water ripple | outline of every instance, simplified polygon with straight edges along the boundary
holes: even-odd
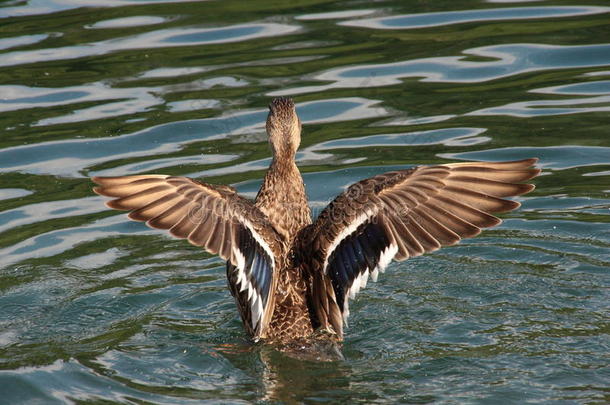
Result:
[[[179,150],[182,144],[198,140],[207,140],[218,139],[229,133],[260,127],[264,121],[264,111],[242,112],[228,117],[186,121],[164,124],[133,133],[116,137],[93,139],[66,140],[0,149],[0,158],[3,162],[0,172],[17,170],[25,172],[42,174],[43,173],[64,176],[82,177],[80,171],[88,167],[111,160],[132,157],[163,154]]]
[[[108,219],[101,220],[89,225],[64,228],[47,232],[28,238],[9,247],[0,249],[0,254],[3,258],[1,266],[3,268],[27,259],[48,257],[57,255],[73,248],[78,244],[102,239],[109,236],[118,235],[127,233],[136,235],[159,234],[140,223],[129,222],[123,215],[117,215]],[[96,210],[103,210],[103,202],[101,201],[96,205]]]
[[[131,16],[133,17],[118,18],[109,20],[105,20],[97,22],[93,24],[85,26],[85,28],[92,29],[107,29],[116,28],[135,27],[160,24],[169,20],[163,17],[155,16]]]
[[[431,145],[440,144],[448,146],[453,146],[457,144],[464,145],[465,138],[469,138],[468,145],[482,143],[487,141],[491,138],[478,136],[476,140],[472,138],[486,131],[484,128],[446,128],[443,129],[405,133],[373,135],[364,137],[352,137],[345,139],[327,141],[310,147],[305,150],[309,151],[338,148],[355,148],[385,146]]]
[[[521,102],[514,102],[502,106],[492,107],[488,107],[467,113],[465,115],[505,115],[525,118],[550,115],[559,115],[585,113],[605,112],[610,111],[610,81],[594,81],[591,82],[554,86],[530,90],[531,93],[537,93],[559,95],[592,95],[597,97],[584,97],[575,99],[547,100],[533,100]],[[579,105],[585,105],[585,107],[574,107]]]
[[[10,66],[41,62],[48,62],[54,60],[64,60],[102,55],[123,50],[148,49],[167,47],[218,44],[251,40],[264,37],[284,35],[298,31],[300,27],[292,25],[269,23],[264,24],[244,24],[218,28],[186,28],[157,30],[138,35],[107,40],[80,45],[49,49],[42,49],[26,51],[19,51],[4,53],[0,59],[0,66]]]
[[[603,81],[596,81],[581,83],[574,83],[536,89],[529,91],[535,93],[566,95],[601,95],[603,94],[610,95],[610,80],[605,80]]]
[[[380,29],[410,29],[436,27],[464,23],[506,20],[537,19],[564,17],[571,17],[606,13],[610,11],[609,7],[579,6],[550,6],[546,7],[525,7],[503,8],[456,11],[398,15],[387,17],[353,20],[340,22],[339,25]]]
[[[0,86],[1,97],[0,102],[0,112],[4,112],[45,107],[54,107],[89,102],[95,102],[99,104],[90,107],[77,109],[67,114],[41,119],[30,124],[34,126],[42,126],[66,123],[72,123],[125,115],[142,112],[163,102],[161,98],[155,95],[155,89],[160,93],[162,89],[132,87],[127,89],[111,88],[108,83],[97,82],[79,86],[68,86],[61,88],[46,88],[10,85]]]
[[[197,0],[105,0],[27,0],[27,6],[22,5],[11,7],[4,7],[0,8],[0,18],[23,16],[33,16],[41,14],[49,14],[77,8],[88,7],[112,7],[133,5],[156,4],[171,3],[192,2]]]
[[[540,157],[539,166],[545,168],[557,170],[561,170],[598,165],[610,165],[610,147],[579,146],[577,145],[560,145],[562,146],[538,147],[519,147],[492,149],[487,150],[456,153],[442,153],[437,156],[448,159],[492,161],[512,160],[516,156],[521,156],[522,158],[533,157]]]
[[[374,3],[266,2],[178,2],[139,0],[9,0],[0,4],[0,128],[6,128],[0,143],[0,333],[0,402],[15,403],[338,403],[555,402],[607,403],[607,316],[610,257],[609,204],[610,149],[607,136],[610,89],[610,42],[607,34],[608,4],[538,4],[534,7],[515,7],[519,0]],[[234,185],[243,196],[254,198],[271,159],[264,127],[271,96],[301,94],[294,102],[304,126],[298,159],[314,216],[351,183],[389,171],[456,160],[509,160],[539,156],[543,171],[532,194],[516,197],[521,209],[500,215],[504,223],[458,245],[392,265],[354,301],[341,361],[304,361],[248,341],[226,284],[224,261],[105,207],[86,176],[153,172],[204,177],[204,181]]]
[[[0,212],[0,233],[23,225],[45,220],[88,214],[100,211],[100,205],[101,201],[100,197],[89,197],[80,199],[52,201],[35,204],[25,205],[11,210],[7,210]]]
[[[504,44],[502,45],[486,46],[464,50],[463,54],[472,55],[491,60],[487,61],[467,61],[462,57],[439,57],[416,59],[393,63],[368,65],[333,69],[316,75],[314,79],[332,83],[327,85],[299,87],[270,93],[274,95],[300,94],[323,91],[339,87],[354,88],[387,86],[400,83],[403,78],[416,77],[425,82],[466,83],[480,83],[530,72],[585,67],[610,66],[610,44],[571,46],[563,46],[536,44]]]
[[[360,9],[356,10],[347,10],[330,12],[305,14],[294,17],[298,20],[318,20],[337,19],[352,18],[359,17],[371,14],[376,12],[378,10],[372,9]]]
[[[610,96],[595,97],[574,99],[556,100],[536,100],[510,103],[502,106],[485,108],[467,113],[464,115],[482,116],[503,115],[526,118],[553,115],[580,114],[585,113],[606,112],[610,111]],[[586,107],[574,107],[579,105],[586,105]],[[595,106],[598,104],[603,104],[600,106]]]
[[[4,38],[0,38],[0,50],[4,50],[17,47],[34,44],[42,41],[48,38],[52,34],[36,34],[32,35],[27,35],[15,37]]]
[[[3,163],[0,171],[19,171],[40,174],[50,174],[62,176],[81,177],[83,169],[105,162],[122,158],[162,154],[176,151],[186,144],[194,141],[222,139],[229,134],[239,134],[263,130],[266,117],[266,109],[254,111],[244,111],[223,117],[194,120],[164,124],[123,136],[95,139],[64,140],[49,142],[43,142],[33,145],[11,147],[0,150],[0,159]],[[298,108],[303,122],[321,123],[383,116],[388,113],[382,108],[375,107],[379,101],[355,98],[351,98],[317,101],[300,104]],[[207,170],[204,174],[211,175]]]
[[[162,170],[170,167],[194,165],[210,165],[229,162],[238,158],[240,155],[220,154],[200,154],[202,155],[154,159],[149,159],[143,162],[133,163],[102,170],[92,170],[87,174],[91,176],[114,176],[136,174],[145,172],[149,173]]]
[[[0,188],[0,200],[4,200],[23,197],[32,194],[33,192],[28,190],[15,188]],[[2,213],[0,213],[1,217]]]

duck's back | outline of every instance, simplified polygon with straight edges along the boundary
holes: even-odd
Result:
[[[286,242],[283,260],[283,265],[279,268],[278,281],[275,294],[275,308],[269,326],[267,339],[277,341],[284,341],[307,336],[313,333],[313,329],[307,305],[306,296],[307,288],[305,279],[299,267],[295,265],[290,253],[294,239],[300,230],[312,222],[303,180],[293,160],[292,161],[274,162],[267,173],[256,199],[256,205],[268,218],[278,232],[284,237]]]

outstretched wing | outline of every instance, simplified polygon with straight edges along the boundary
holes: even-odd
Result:
[[[455,244],[462,239],[479,235],[481,229],[497,225],[502,221],[491,214],[510,211],[519,207],[520,203],[502,198],[524,194],[535,188],[529,184],[518,184],[539,175],[540,170],[532,167],[538,159],[528,159],[514,162],[472,162],[418,167],[411,169],[386,173],[355,183],[328,205],[305,235],[301,242],[305,253],[303,260],[309,269],[312,280],[312,292],[309,298],[315,317],[316,326],[331,329],[341,338],[343,325],[349,315],[348,298],[354,298],[360,289],[365,287],[369,276],[375,281],[391,260],[403,260]]]
[[[190,243],[202,247],[212,254],[216,254],[232,263],[234,276],[229,278],[232,293],[236,296],[246,327],[255,339],[263,337],[272,314],[274,290],[279,266],[278,258],[282,249],[283,239],[269,223],[265,215],[249,201],[239,196],[233,188],[202,183],[187,178],[162,175],[141,175],[120,177],[94,177],[93,181],[100,186],[93,189],[97,194],[116,198],[105,203],[110,208],[131,211],[128,218],[138,221],[145,221],[150,227],[169,230],[174,237],[187,239]]]

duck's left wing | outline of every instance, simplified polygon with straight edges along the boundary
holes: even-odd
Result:
[[[348,298],[354,298],[360,289],[365,287],[369,276],[375,281],[392,259],[403,260],[455,244],[463,238],[476,236],[484,228],[495,226],[502,221],[490,213],[507,212],[518,207],[519,203],[501,198],[527,193],[533,189],[533,185],[519,183],[537,176],[541,170],[532,167],[536,162],[535,158],[520,161],[488,163],[484,162],[460,163],[417,167],[413,169],[386,173],[354,184],[327,206],[314,223],[302,233],[299,243],[303,254],[301,260],[311,277],[312,286],[309,301],[313,311],[315,326],[330,329],[341,338],[343,325],[349,315]]]
[[[273,300],[283,241],[265,216],[252,202],[241,197],[231,187],[206,184],[184,177],[160,175],[139,175],[120,177],[94,177],[93,181],[100,186],[93,188],[97,194],[116,198],[105,203],[110,208],[131,211],[128,218],[138,221],[145,221],[150,227],[169,230],[170,234],[178,238],[186,238],[189,242],[223,258],[233,265],[233,273],[229,280],[232,293],[236,296],[246,327],[255,339],[263,337],[273,310]]]

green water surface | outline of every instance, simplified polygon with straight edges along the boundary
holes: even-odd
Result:
[[[601,404],[610,402],[610,196],[610,4],[606,1],[305,1],[116,1],[34,0],[0,2],[0,404],[356,403]],[[158,173],[192,176],[213,183],[229,184],[253,198],[270,159],[264,124],[269,99],[282,95],[294,97],[304,129],[298,160],[315,214],[347,185],[362,178],[413,165],[473,160],[505,160],[539,157],[543,174],[534,181],[537,190],[519,199],[523,208],[503,216],[504,224],[460,245],[392,265],[351,303],[342,360],[326,361],[296,358],[248,341],[226,286],[224,262],[183,241],[172,239],[103,206],[104,199],[92,193],[89,176]]]

